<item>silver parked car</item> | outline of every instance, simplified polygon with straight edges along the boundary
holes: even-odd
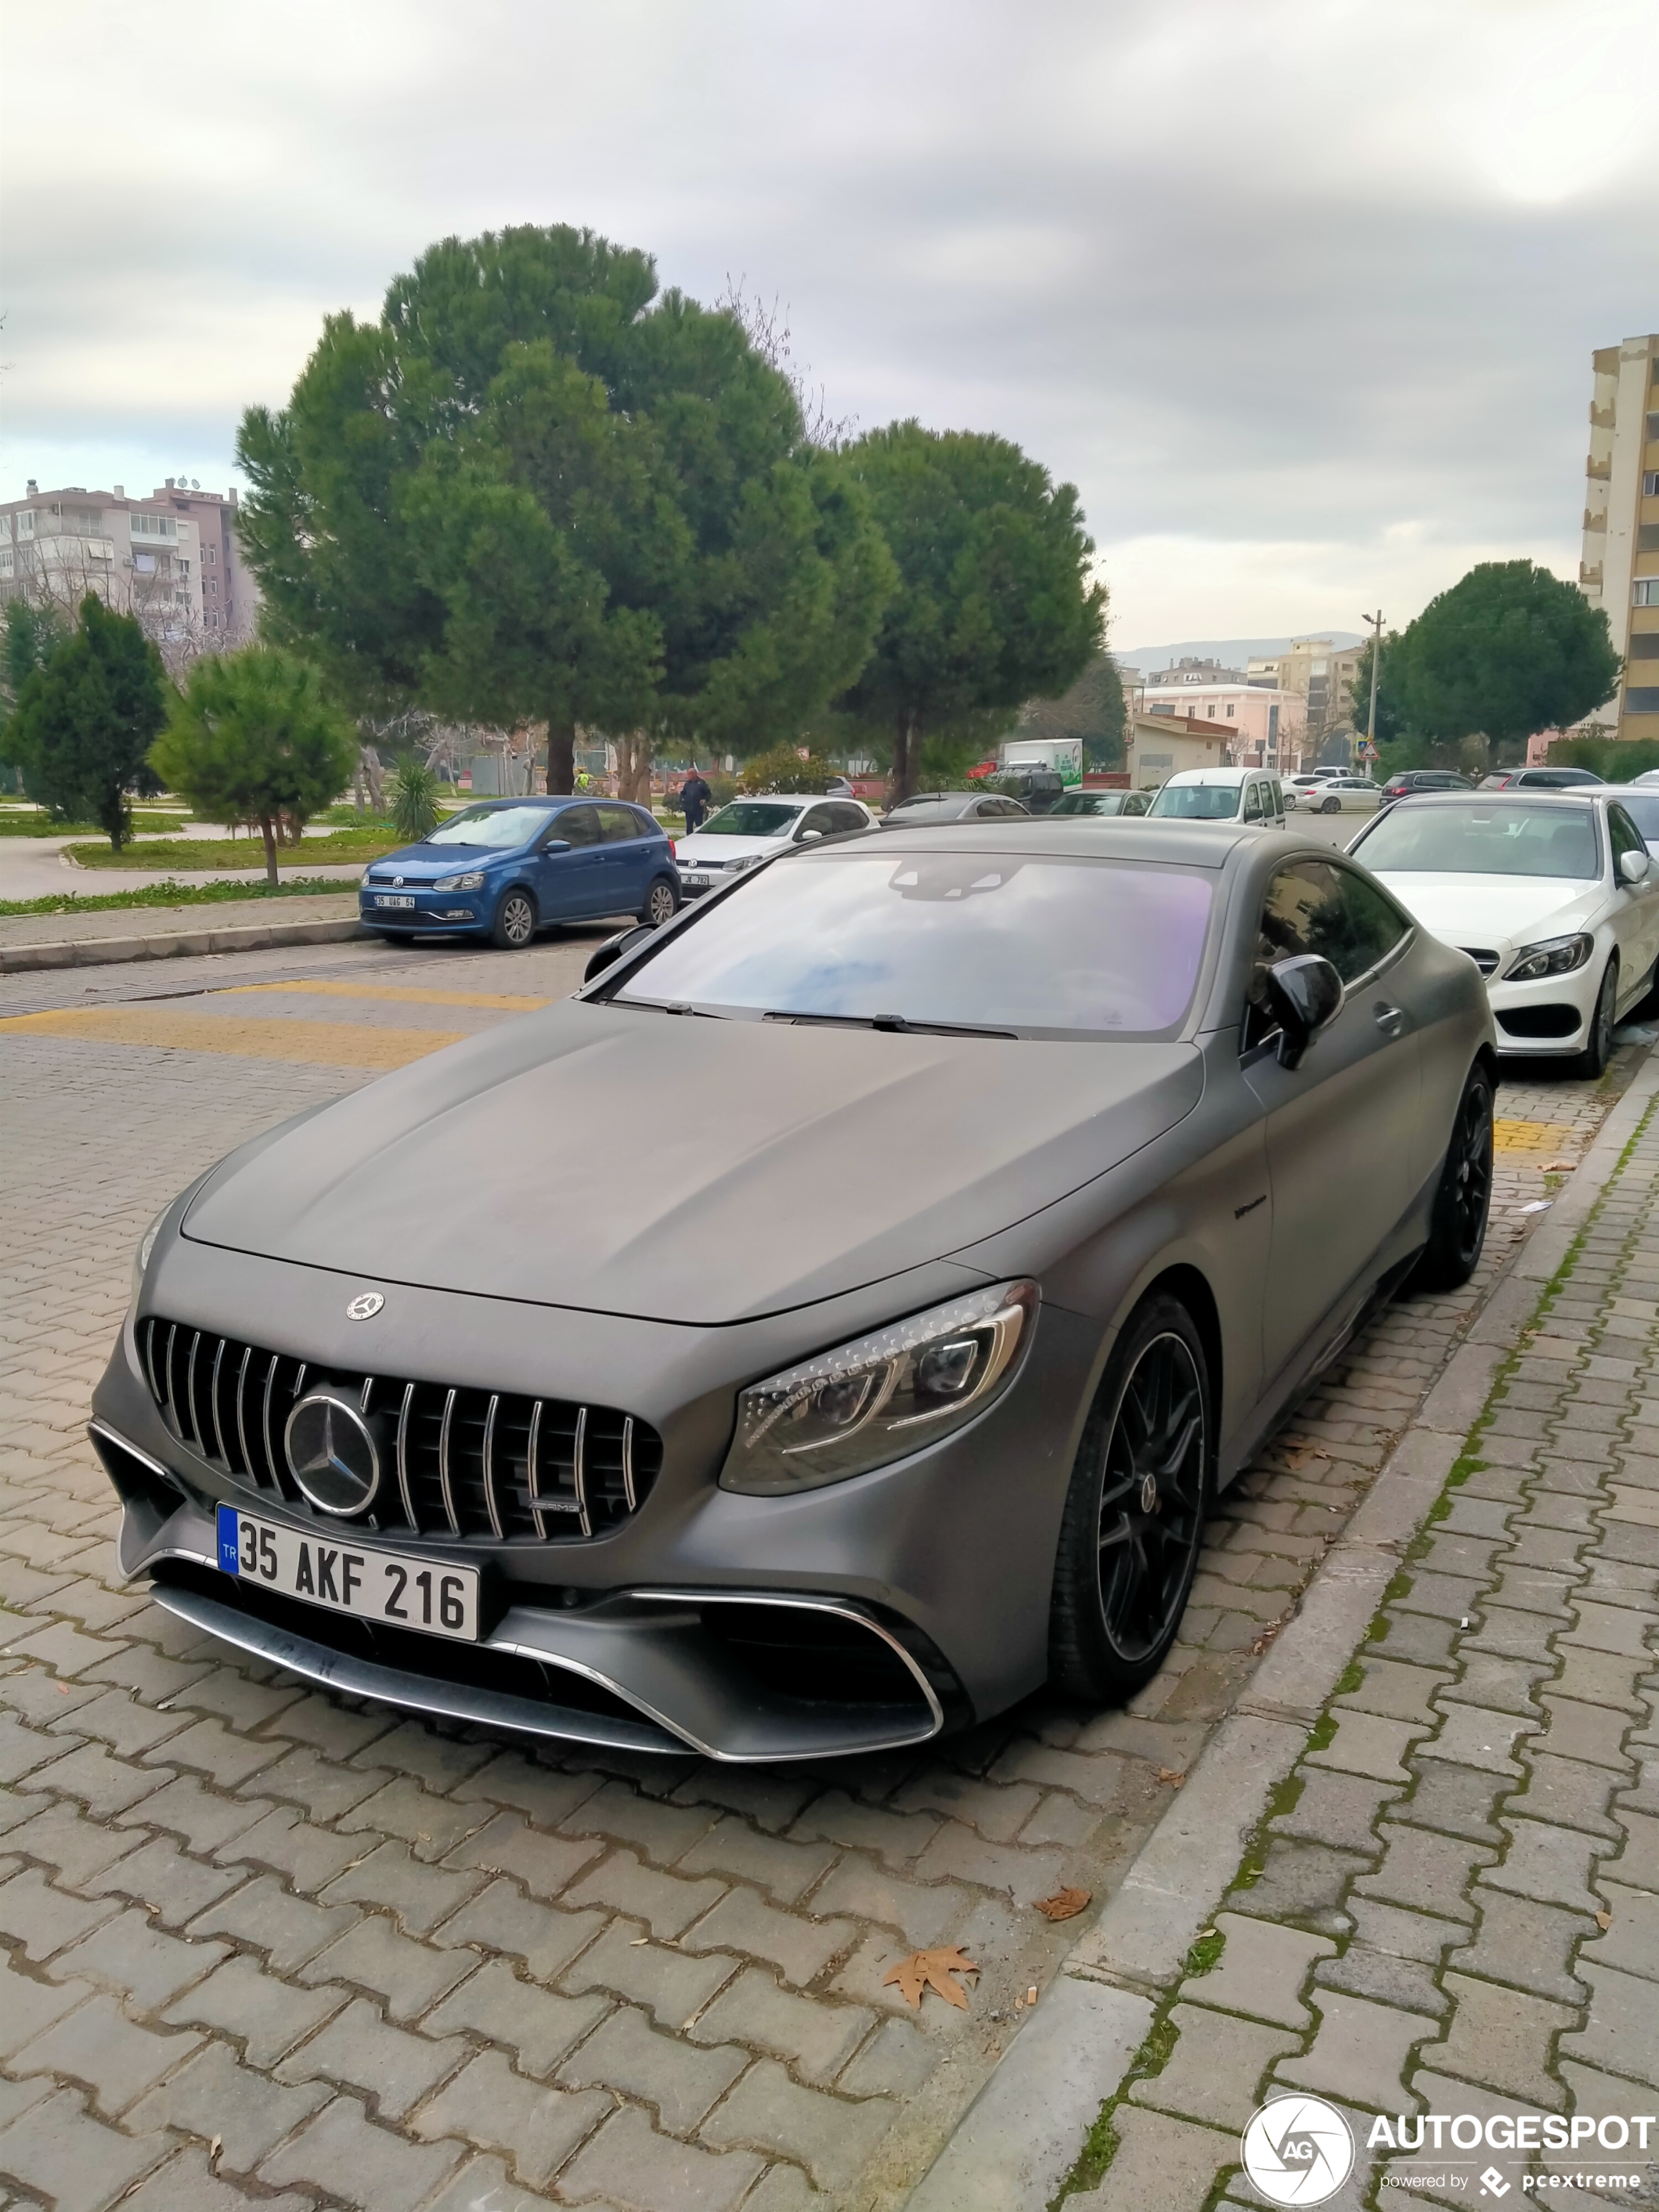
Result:
[[[422,1060],[246,1144],[181,1193],[143,1241],[132,1305],[94,1399],[94,1440],[122,1501],[121,1565],[194,1627],[349,1694],[586,1743],[763,1761],[911,1745],[996,1713],[1045,1682],[1094,1701],[1128,1697],[1157,1671],[1177,1632],[1211,1504],[1374,1304],[1414,1267],[1430,1285],[1466,1280],[1482,1250],[1491,1174],[1494,1030],[1480,975],[1352,862],[1293,833],[1146,818],[942,825],[793,851],[600,950],[577,996]]]

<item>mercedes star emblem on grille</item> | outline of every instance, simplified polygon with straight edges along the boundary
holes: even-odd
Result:
[[[301,1399],[289,1413],[283,1434],[286,1455],[296,1484],[314,1506],[329,1514],[349,1516],[366,1510],[376,1494],[380,1475],[380,1453],[366,1419],[347,1397],[321,1389]]]
[[[376,1291],[368,1291],[354,1297],[346,1308],[347,1317],[356,1322],[374,1317],[383,1308],[385,1304],[384,1295]]]

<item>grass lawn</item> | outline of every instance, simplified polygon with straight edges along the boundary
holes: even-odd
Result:
[[[254,884],[234,882],[202,885],[182,885],[169,879],[131,891],[98,895],[56,894],[29,900],[0,901],[0,918],[135,908],[168,908],[241,902],[256,899],[319,896],[351,896],[353,886],[325,878],[303,878],[286,880],[273,889],[263,882]]]
[[[264,852],[261,840],[238,837],[221,840],[163,839],[149,845],[131,845],[117,854],[106,842],[71,845],[67,849],[74,860],[87,869],[138,867],[161,870],[246,870],[264,867]],[[298,846],[279,848],[276,864],[281,870],[339,865],[364,865],[396,848],[399,842],[393,834],[381,830],[362,836],[343,830],[325,838],[308,838]]]

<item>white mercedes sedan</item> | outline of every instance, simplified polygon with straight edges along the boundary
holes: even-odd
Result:
[[[874,829],[877,818],[861,801],[847,798],[783,793],[733,799],[676,845],[675,857],[683,897],[695,897],[726,882],[732,873],[744,871],[784,850],[831,836]]]
[[[1659,869],[1614,788],[1419,795],[1403,798],[1378,816],[1347,848],[1434,935],[1467,952],[1486,979],[1501,1055],[1572,1057],[1577,1073],[1598,1076],[1606,1066],[1616,1022],[1646,996],[1659,955]]]

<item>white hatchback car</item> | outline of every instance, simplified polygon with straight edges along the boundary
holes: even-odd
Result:
[[[1148,818],[1237,823],[1263,829],[1285,827],[1286,797],[1276,775],[1261,769],[1218,767],[1182,771],[1171,775],[1158,790],[1148,811]]]
[[[1659,957],[1659,869],[1615,789],[1604,787],[1570,790],[1413,794],[1399,800],[1359,833],[1348,848],[1436,937],[1468,952],[1486,979],[1502,1054],[1572,1056],[1583,1075],[1599,1075],[1606,1066],[1616,1021],[1645,997]]]
[[[857,799],[787,793],[734,799],[718,811],[694,833],[678,841],[675,855],[683,896],[692,898],[726,881],[732,873],[750,868],[779,852],[830,836],[874,829],[877,817]]]

